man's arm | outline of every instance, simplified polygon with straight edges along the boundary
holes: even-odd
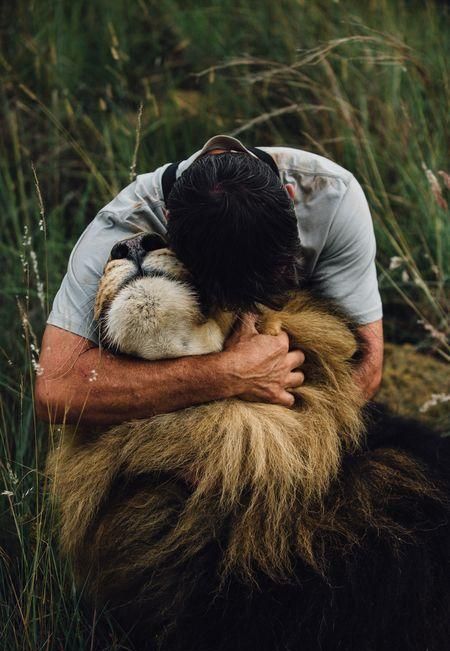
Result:
[[[383,351],[383,332],[382,321],[381,319],[374,322],[357,327],[357,331],[362,343],[362,359],[355,374],[355,378],[358,384],[362,388],[363,394],[367,400],[372,399],[378,390],[382,379]]]
[[[38,417],[48,422],[107,426],[128,420],[149,417],[158,413],[174,411],[191,405],[234,396],[292,406],[294,398],[286,389],[302,385],[304,375],[296,369],[305,361],[302,351],[289,351],[289,341],[286,333],[275,336],[257,334],[254,324],[254,318],[248,315],[231,338],[224,352],[169,360],[147,361],[110,353],[97,347],[89,340],[48,324],[43,338],[40,361],[42,372],[36,379],[35,402]]]
[[[380,384],[382,375],[383,347],[382,312],[381,299],[379,294],[375,264],[376,246],[374,231],[369,207],[360,184],[353,178],[349,184],[331,224],[326,243],[315,269],[313,280],[321,294],[332,299],[358,325],[357,329],[362,345],[362,358],[355,377],[367,399],[371,399],[375,394]]]

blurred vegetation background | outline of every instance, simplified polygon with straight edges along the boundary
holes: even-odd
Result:
[[[377,232],[379,280],[385,307],[387,362],[382,397],[400,410],[426,419],[448,433],[449,382],[448,301],[450,234],[448,226],[449,176],[448,145],[449,74],[448,10],[444,2],[393,0],[327,0],[237,1],[147,0],[17,0],[0,6],[0,250],[2,275],[0,329],[0,650],[131,648],[109,627],[106,615],[84,610],[67,566],[58,558],[50,513],[42,493],[42,469],[48,442],[47,428],[34,422],[33,385],[46,314],[64,273],[73,244],[96,212],[138,174],[185,157],[216,133],[236,134],[249,145],[290,145],[327,156],[352,171],[366,190]]]

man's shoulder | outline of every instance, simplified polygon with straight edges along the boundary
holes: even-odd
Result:
[[[323,156],[308,151],[286,146],[277,146],[265,147],[258,147],[270,154],[274,159],[281,173],[286,172],[296,172],[305,175],[332,177],[341,180],[345,185],[349,184],[353,177],[351,172],[333,161]]]
[[[152,207],[158,207],[164,203],[161,180],[163,172],[170,163],[166,163],[153,171],[137,175],[135,179],[130,184],[125,187],[107,204],[99,211],[102,212],[120,214],[124,217],[134,210],[141,208],[144,203]]]

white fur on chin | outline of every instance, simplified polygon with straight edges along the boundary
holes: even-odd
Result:
[[[122,352],[150,360],[202,354],[220,351],[223,345],[224,335],[215,320],[202,321],[196,296],[189,285],[162,277],[142,277],[133,281],[122,289],[113,300],[107,312],[106,323],[106,333],[108,341]]]

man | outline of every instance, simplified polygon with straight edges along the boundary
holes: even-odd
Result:
[[[350,172],[322,157],[287,147],[247,148],[239,141],[223,135],[209,139],[202,149],[177,165],[165,165],[153,172],[139,176],[101,211],[81,236],[70,257],[67,274],[56,297],[43,338],[40,363],[42,370],[36,381],[36,409],[40,419],[103,426],[134,418],[142,418],[204,402],[233,396],[291,406],[294,399],[289,389],[302,385],[304,378],[300,368],[305,358],[301,350],[290,351],[286,333],[275,336],[257,334],[254,314],[245,314],[221,353],[150,362],[114,355],[99,348],[93,320],[93,304],[99,278],[114,243],[143,229],[165,235],[168,228],[176,253],[207,286],[206,252],[211,242],[202,240],[195,214],[200,215],[212,238],[217,231],[209,223],[219,212],[222,216],[221,228],[238,212],[248,217],[232,224],[235,246],[253,257],[259,273],[252,275],[252,265],[246,267],[253,292],[260,280],[262,290],[271,286],[266,268],[275,273],[272,285],[282,289],[284,277],[291,282],[296,272],[296,233],[292,231],[291,215],[295,215],[304,261],[303,273],[316,289],[339,305],[356,323],[364,349],[355,378],[368,398],[372,397],[380,384],[383,346],[381,308],[374,263],[375,243],[370,213],[362,190]],[[233,247],[220,256],[220,241],[215,244],[219,262],[209,255],[216,287],[209,287],[210,294],[223,292],[222,303],[230,306],[230,295],[239,295],[239,277],[245,287],[247,278],[239,265],[246,264],[246,255],[235,256]],[[284,261],[284,266],[258,255],[259,231],[269,219],[271,228],[277,227],[276,211],[280,211],[279,232],[267,233],[278,252],[278,236],[285,241],[288,254],[285,261],[281,248],[275,259]],[[236,179],[226,180],[237,190],[230,192],[218,178],[198,175],[216,167],[212,162],[215,156],[225,161],[227,169],[234,166]],[[266,183],[248,190],[253,175],[240,179],[240,161],[253,159]],[[281,192],[271,211],[267,209],[271,187]],[[229,282],[233,292],[227,297],[224,287]],[[213,184],[202,192],[205,177]],[[225,260],[233,260],[223,274]],[[195,197],[191,214],[189,197]],[[259,210],[266,213],[258,221]],[[243,289],[242,304],[246,303]]]

